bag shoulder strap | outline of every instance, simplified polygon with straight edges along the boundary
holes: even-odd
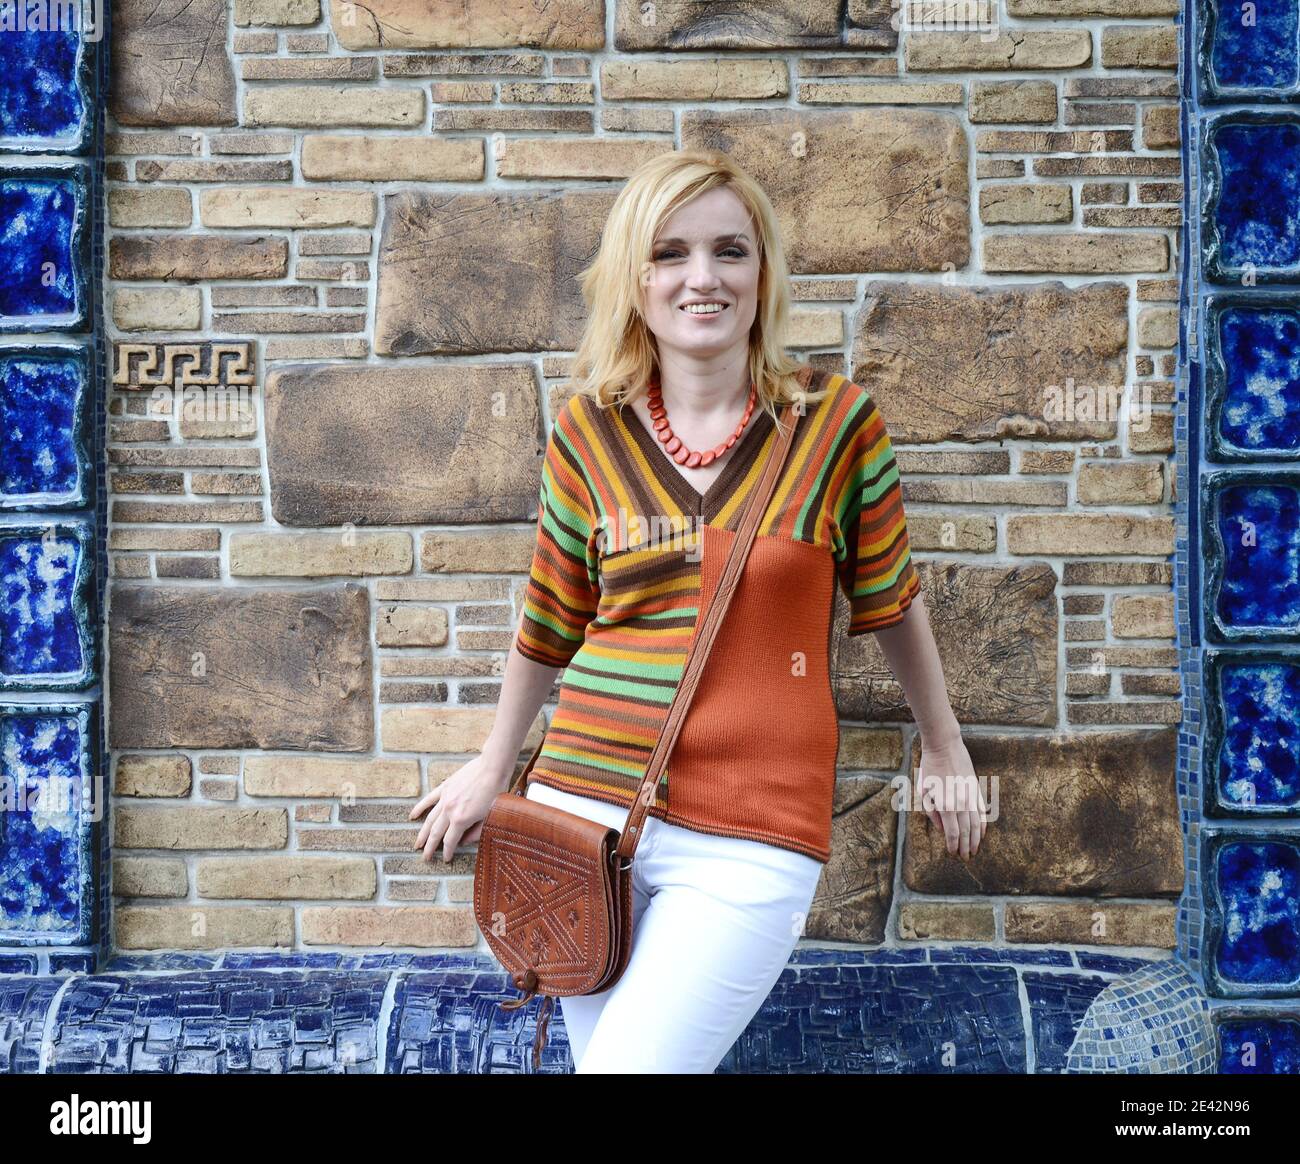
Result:
[[[715,593],[691,643],[683,673],[659,738],[646,767],[645,774],[616,850],[626,867],[630,862],[642,834],[642,827],[661,775],[684,721],[708,655],[717,635],[723,618],[733,598],[758,527],[766,510],[790,449],[794,426],[790,407],[786,405],[777,423],[774,444],[763,473],[745,509],[744,517],[733,542]]]
[[[794,421],[792,406],[787,405],[781,411],[767,464],[746,506],[715,593],[691,643],[682,676],[627,820],[617,849],[626,868],[639,842],[645,817],[654,799],[654,792],[683,723],[706,660],[733,597],[759,525],[769,503],[793,442]],[[545,733],[520,773],[511,782],[506,791],[524,795],[527,778],[545,743]],[[806,390],[814,374],[810,366],[797,374],[800,383]]]

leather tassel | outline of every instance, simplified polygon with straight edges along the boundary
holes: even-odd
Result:
[[[544,995],[543,1000],[538,1010],[537,1023],[533,1052],[532,1063],[534,1071],[540,1070],[541,1051],[547,1039],[547,1032],[550,1018],[553,1013],[556,1000],[556,995]]]

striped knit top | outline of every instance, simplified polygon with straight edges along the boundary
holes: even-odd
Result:
[[[828,862],[839,729],[829,670],[836,585],[849,603],[848,635],[869,633],[901,622],[920,586],[910,552],[897,465],[882,417],[866,390],[844,377],[811,368],[810,389],[830,391],[796,416],[793,443],[650,807],[649,815],[697,831],[765,842]],[[536,541],[515,647],[525,658],[564,669],[554,714],[528,780],[630,808],[681,677],[699,615],[712,598],[748,498],[775,443],[776,426],[769,414],[757,408],[714,482],[702,494],[689,483],[635,413],[579,393],[564,403],[551,429],[542,468]]]

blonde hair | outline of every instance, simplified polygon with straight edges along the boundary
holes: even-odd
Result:
[[[627,180],[610,210],[595,260],[578,275],[589,316],[566,387],[592,397],[603,407],[626,403],[644,391],[658,365],[653,333],[649,330],[643,312],[643,273],[652,267],[653,243],[663,223],[682,206],[714,188],[729,187],[748,210],[756,231],[760,268],[755,319],[750,331],[749,370],[757,391],[757,405],[776,418],[777,407],[786,403],[809,404],[821,398],[827,390],[811,391],[811,369],[784,352],[790,317],[789,272],[775,212],[762,188],[728,155],[718,150],[682,150],[656,156],[637,168]]]

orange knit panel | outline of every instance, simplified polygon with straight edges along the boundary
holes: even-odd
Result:
[[[758,536],[709,656],[668,765],[667,820],[792,848],[824,862],[829,860],[831,819],[839,729],[829,680],[828,643],[835,577],[833,559],[820,547],[782,537]],[[705,524],[700,602],[711,602],[735,532]]]

